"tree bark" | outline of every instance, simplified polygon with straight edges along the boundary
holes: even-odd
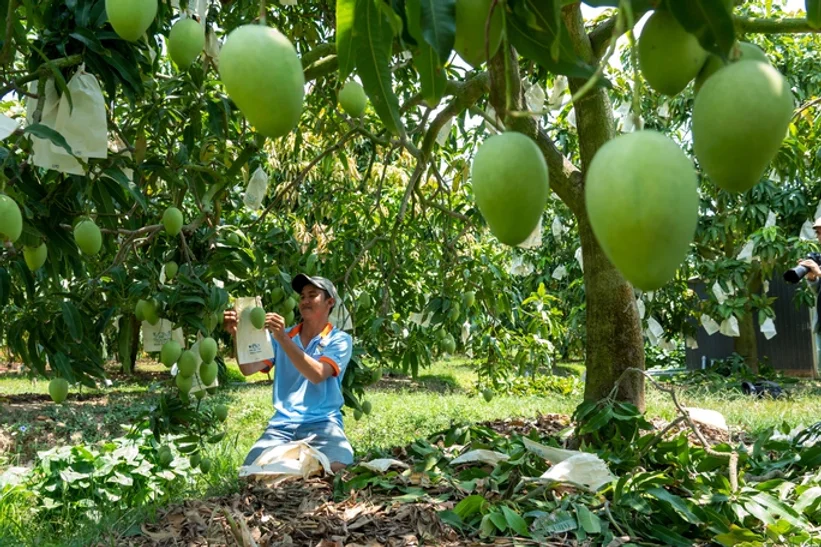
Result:
[[[644,341],[633,289],[606,257],[592,231],[586,209],[576,213],[581,239],[586,297],[586,357],[587,375],[584,400],[597,400],[607,396],[627,368],[633,367],[643,370],[645,366]],[[583,174],[585,174],[598,149],[616,135],[615,122],[609,97],[605,88],[598,87],[591,90],[575,104],[576,117]],[[590,39],[585,31],[580,6],[576,3],[563,8],[563,16],[576,51],[586,62],[595,63],[597,59]],[[630,402],[644,411],[644,376],[633,374],[621,381],[617,395],[618,399]],[[575,93],[585,84],[585,80],[570,78],[569,85],[571,92]]]
[[[744,315],[739,319],[739,337],[734,338],[734,351],[744,358],[746,364],[754,374],[758,374],[759,368],[757,340],[754,326],[753,315],[752,311],[746,311]]]
[[[759,365],[757,339],[754,322],[754,311],[749,299],[760,292],[763,286],[760,263],[754,262],[745,288],[747,303],[744,310],[744,315],[739,318],[739,337],[734,338],[734,351],[744,357],[745,363],[753,373],[759,374]]]
[[[605,256],[592,231],[584,203],[583,175],[599,148],[616,135],[612,108],[606,91],[602,88],[595,88],[575,103],[577,126],[579,135],[582,169],[573,166],[556,148],[554,144],[531,117],[508,115],[505,105],[505,55],[509,55],[512,102],[515,109],[520,109],[522,102],[517,58],[514,51],[501,51],[488,63],[492,79],[489,99],[507,129],[518,131],[533,137],[542,151],[548,164],[551,188],[568,206],[576,217],[579,226],[583,257],[586,298],[586,372],[585,400],[597,400],[607,397],[626,369],[631,367],[644,369],[644,341],[632,286],[621,275]],[[584,60],[595,62],[592,45],[585,31],[579,3],[565,7],[563,13],[575,47]],[[629,402],[644,410],[644,376],[633,374],[623,379],[616,394],[617,399]],[[585,80],[569,79],[570,89],[574,92],[584,85]]]

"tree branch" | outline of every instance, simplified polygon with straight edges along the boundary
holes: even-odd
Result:
[[[395,232],[405,217],[409,201],[426,168],[439,132],[447,121],[469,108],[487,91],[489,83],[489,73],[481,73],[460,84],[447,85],[446,93],[450,90],[455,99],[435,117],[426,133],[419,151],[416,167],[411,177],[402,200],[394,227]]]
[[[52,60],[42,64],[33,72],[14,80],[8,85],[0,89],[0,99],[11,92],[20,89],[28,83],[40,79],[41,76],[47,76],[51,73],[52,69],[60,69],[78,65],[82,63],[83,58],[81,54],[77,54],[62,58]]]
[[[734,22],[737,30],[741,33],[776,34],[807,33],[820,33],[821,29],[812,29],[805,18],[782,18],[778,19],[762,18],[752,18],[740,16],[734,16]]]
[[[505,68],[504,55],[508,53],[513,59],[508,61],[514,72],[511,77],[512,96],[517,98],[512,105],[515,110],[519,110],[519,99],[521,87],[515,51],[511,48],[508,52],[501,51],[489,62],[489,71],[493,73],[493,81],[501,83],[495,89],[491,89],[491,103],[507,129],[520,132],[532,138],[539,147],[548,165],[550,187],[577,216],[584,212],[582,177],[580,170],[559,151],[552,139],[539,127],[537,122],[533,117],[516,116],[506,112],[505,88],[504,84],[505,78],[504,74]]]

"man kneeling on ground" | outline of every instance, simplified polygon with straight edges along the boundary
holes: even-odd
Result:
[[[260,372],[267,372],[276,365],[273,386],[273,404],[275,411],[264,432],[249,451],[243,465],[251,465],[266,449],[316,435],[311,444],[328,458],[334,473],[353,462],[353,450],[344,432],[341,410],[344,403],[342,381],[352,354],[352,339],[348,334],[329,323],[330,314],[338,299],[334,285],[326,278],[299,274],[292,281],[292,288],[300,295],[299,308],[302,322],[289,328],[285,324],[283,316],[273,313],[266,314],[265,326],[274,349],[274,359],[240,365],[241,372],[247,376]],[[224,327],[233,337],[237,334],[237,316],[234,310],[224,312]]]

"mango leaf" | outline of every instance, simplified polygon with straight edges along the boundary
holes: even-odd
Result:
[[[579,504],[575,506],[578,521],[580,526],[589,534],[600,534],[602,529],[600,518],[583,504]]]
[[[668,527],[654,523],[650,528],[649,534],[656,539],[661,540],[664,545],[675,547],[691,547],[694,543],[677,533]]]
[[[689,32],[695,35],[704,49],[726,59],[735,41],[735,29],[730,11],[724,2],[720,2],[713,0],[690,0],[683,2],[676,0],[666,0],[667,6],[681,25]]]
[[[504,515],[500,512],[494,510],[488,515],[491,521],[498,531],[505,532],[508,528],[507,520]]]
[[[67,326],[70,336],[77,342],[81,342],[83,335],[82,319],[78,310],[71,301],[63,301],[61,305],[63,319]]]
[[[27,133],[39,138],[48,140],[55,145],[65,149],[68,153],[73,155],[72,149],[63,136],[55,130],[45,125],[37,123],[27,126],[23,131],[24,135]]]
[[[353,39],[354,31],[354,14],[356,7],[356,0],[336,0],[336,52],[337,62],[339,66],[339,81],[344,82],[352,72],[356,60],[354,57],[354,43]]]
[[[738,526],[733,524],[729,532],[720,534],[714,537],[714,541],[719,543],[726,547],[731,547],[741,543],[754,542],[760,542],[765,539],[761,536],[756,534],[750,530],[741,528]]]
[[[700,519],[694,514],[683,499],[677,495],[673,494],[662,488],[650,488],[646,492],[650,495],[661,501],[665,502],[670,505],[673,509],[689,523],[698,525],[702,523]]]
[[[555,40],[554,36],[546,32],[540,31],[531,27],[516,14],[508,14],[506,18],[507,24],[506,30],[511,43],[521,55],[537,63],[550,72],[577,78],[590,78],[595,72],[595,68],[583,62],[580,58],[576,57],[569,59],[554,60],[550,52]],[[602,77],[596,84],[611,87],[610,81]]]
[[[516,512],[506,506],[502,506],[502,511],[506,520],[508,527],[522,537],[530,537],[529,529],[525,520]]]
[[[422,32],[424,39],[437,53],[442,64],[447,62],[454,45],[455,31],[455,0],[421,0],[421,18]]]
[[[795,510],[776,498],[763,492],[761,492],[751,497],[752,500],[765,507],[793,525],[802,528],[808,527],[809,523],[798,514]]]
[[[428,44],[422,43],[414,54],[414,64],[418,71],[420,76],[421,88],[422,96],[427,105],[432,108],[438,105],[444,95],[447,79],[442,68],[439,65],[436,53]]]
[[[534,0],[524,0],[524,5],[529,10],[532,21],[538,29],[552,36],[552,41],[550,51],[551,58],[555,61],[559,60],[562,35],[564,28],[561,19],[561,3],[557,0],[538,1]],[[566,42],[564,52],[566,57],[568,52],[572,52],[572,46]]]
[[[457,516],[464,521],[468,519],[472,516],[480,512],[487,503],[487,501],[482,495],[475,494],[467,497],[462,500],[454,507],[453,511]]]
[[[393,37],[393,31],[380,6],[382,0],[357,0],[354,21],[354,32],[356,52],[356,66],[364,88],[372,103],[373,107],[388,130],[397,135],[404,134],[404,130],[399,113],[399,103],[392,87],[392,75],[389,63]]]

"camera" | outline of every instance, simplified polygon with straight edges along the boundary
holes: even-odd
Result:
[[[784,280],[790,283],[797,283],[806,276],[809,271],[809,268],[800,265],[795,268],[786,271],[783,276]],[[821,267],[821,253],[809,253],[806,258],[813,261]]]

